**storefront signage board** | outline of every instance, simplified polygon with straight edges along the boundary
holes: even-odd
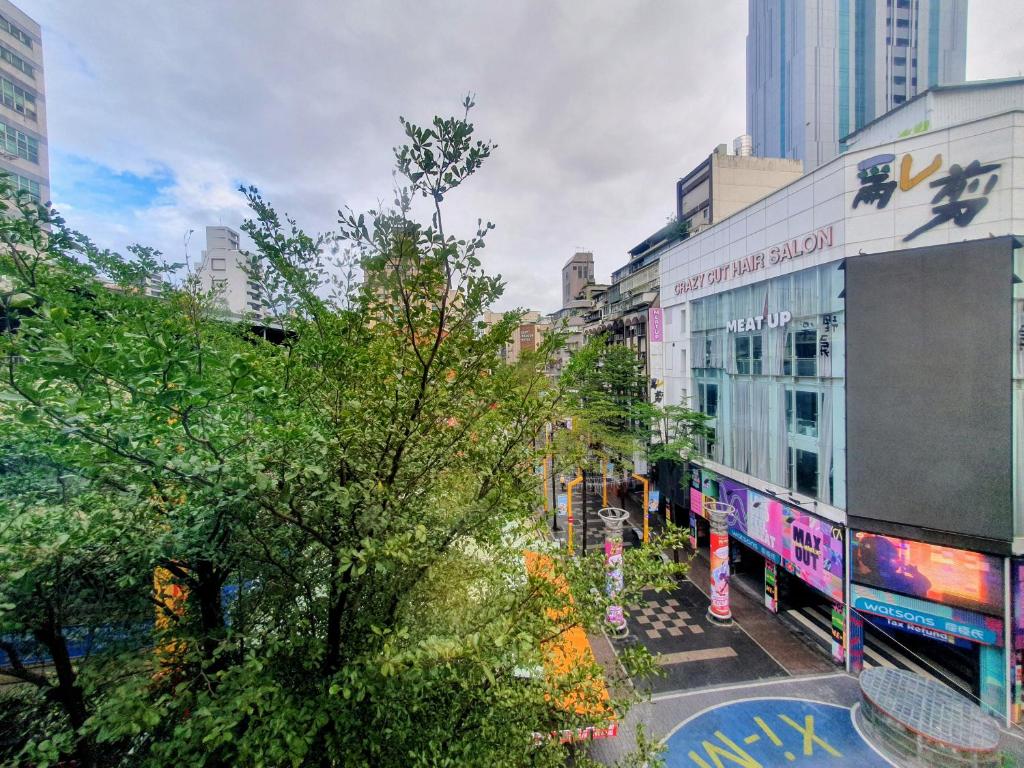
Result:
[[[858,584],[850,584],[850,597],[853,608],[865,613],[917,626],[924,629],[931,629],[957,637],[961,637],[985,645],[1001,645],[1003,623],[997,619],[950,606],[933,603],[892,593]]]

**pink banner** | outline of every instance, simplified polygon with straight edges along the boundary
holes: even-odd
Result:
[[[663,342],[663,310],[660,308],[649,308],[648,331],[648,340],[651,342]]]

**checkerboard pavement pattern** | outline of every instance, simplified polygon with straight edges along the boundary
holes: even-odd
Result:
[[[653,693],[663,693],[779,676],[787,673],[737,624],[722,626],[707,617],[708,599],[691,581],[684,579],[670,592],[646,592],[625,611],[629,633],[627,638],[614,641],[616,647],[623,648],[635,643],[643,645],[655,656],[664,674],[645,678],[634,678],[634,684]]]
[[[677,600],[672,598],[663,601],[653,600],[647,601],[645,605],[634,605],[629,608],[633,619],[648,639],[653,640],[671,637],[679,638],[688,633],[697,635],[705,633],[703,627],[693,619],[688,611],[682,609]]]

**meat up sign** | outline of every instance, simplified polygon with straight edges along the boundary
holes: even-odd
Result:
[[[772,246],[768,248],[708,269],[683,279],[675,284],[674,291],[677,296],[709,286],[720,284],[764,269],[768,266],[779,264],[822,249],[832,247],[833,243],[833,229],[831,225]]]

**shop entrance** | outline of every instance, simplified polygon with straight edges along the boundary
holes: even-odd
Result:
[[[936,639],[902,629],[887,620],[874,616],[864,615],[865,666],[893,666],[936,679],[976,702],[980,695],[980,645],[934,632]]]

